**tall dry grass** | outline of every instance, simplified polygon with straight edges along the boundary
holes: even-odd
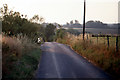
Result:
[[[8,54],[13,54],[17,56],[20,56],[22,52],[22,47],[23,47],[20,40],[14,37],[6,37],[6,36],[4,36],[2,37],[2,45],[4,46],[2,48],[3,48],[3,55],[8,53]],[[4,52],[7,52],[7,53],[4,53]],[[9,53],[8,53],[9,52]]]
[[[12,68],[12,64],[13,65],[16,60],[17,62],[17,59],[21,56],[22,52],[22,46],[20,40],[16,39],[18,38],[12,37],[3,36],[2,39],[2,65],[3,69],[2,67],[3,75],[8,74],[10,74],[10,68]]]
[[[90,34],[86,34],[85,36],[89,35],[88,36],[88,37],[89,38],[85,37],[85,41],[83,41],[82,35],[77,36],[67,33],[67,35],[62,39],[58,39],[57,42],[58,42],[70,45],[76,52],[84,57],[90,61],[94,64],[100,67],[107,72],[114,76],[117,76],[118,77],[120,73],[120,53],[115,51],[115,38],[111,38],[110,40],[110,44],[111,44],[109,48],[108,50],[106,38],[104,41],[104,38],[99,38],[99,42],[97,44],[97,38],[90,37],[92,36]],[[120,51],[120,48],[119,49]]]
[[[22,34],[18,34],[17,36],[17,40],[20,41],[22,46],[25,53],[30,51],[35,48],[38,48],[38,45],[35,43],[29,38],[25,35],[23,36]]]
[[[37,48],[37,45],[33,43],[32,43],[31,39],[30,39],[26,36],[21,35],[17,35],[17,37],[13,36],[11,37],[3,35],[2,36],[2,65],[3,69],[2,67],[3,73],[3,75],[6,75],[7,73],[7,76],[11,73],[11,69],[13,69],[13,64],[21,58],[21,56],[29,52],[35,48]]]

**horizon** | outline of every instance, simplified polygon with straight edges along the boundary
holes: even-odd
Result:
[[[83,0],[39,0],[29,1],[29,4],[28,1],[29,0],[23,1],[24,0],[19,1],[11,0],[13,1],[6,0],[2,1],[0,6],[1,8],[3,4],[8,4],[8,8],[11,10],[19,12],[22,14],[27,15],[28,19],[32,18],[35,14],[37,14],[45,19],[45,23],[55,23],[55,22],[59,24],[66,24],[66,22],[70,22],[72,20],[78,20],[80,24],[83,24]],[[118,0],[103,0],[99,1],[91,0],[88,1],[86,0],[86,22],[91,20],[96,21],[100,21],[104,23],[111,24],[118,23]],[[28,4],[26,4],[27,2]]]

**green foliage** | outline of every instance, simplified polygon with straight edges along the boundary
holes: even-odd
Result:
[[[45,29],[45,34],[44,32],[46,41],[53,41],[54,39],[52,38],[54,38],[56,26],[52,25],[54,24],[51,24],[47,25]]]
[[[3,74],[3,78],[29,78],[33,77],[33,74],[36,69],[39,62],[39,60],[41,52],[39,48],[40,47],[40,43],[39,45],[35,44],[26,36],[17,35],[17,37],[14,37],[2,36],[2,54],[3,52],[2,59],[2,64],[3,68],[2,69],[3,73],[1,74]]]
[[[0,13],[2,14],[2,32],[3,32],[8,36],[17,36],[19,34],[25,35],[32,39],[34,41],[32,42],[37,42],[37,38],[39,37],[43,38],[44,41],[53,41],[55,37],[55,32],[56,26],[52,25],[54,24],[49,24],[45,27],[44,27],[40,24],[36,23],[39,22],[43,22],[44,20],[44,18],[40,17],[38,16],[40,15],[34,15],[29,21],[26,17],[28,16],[26,15],[22,15],[18,12],[9,11],[8,6],[7,4],[3,5],[3,8],[0,9]]]
[[[60,28],[62,29],[58,29],[56,32],[56,39],[61,38],[62,40],[65,36],[67,32],[75,35],[79,35],[81,33],[76,30],[72,29],[67,29],[69,30],[64,29]]]
[[[3,32],[8,36],[17,36],[19,34],[27,35],[29,38],[33,39],[34,43],[36,41],[38,37],[40,37],[41,32],[39,31],[42,26],[39,24],[31,22],[26,18],[26,14],[25,16],[20,14],[19,12],[14,12],[11,10],[10,12],[6,3],[3,7],[3,9],[2,7],[0,11],[2,15],[2,32]],[[33,19],[37,21],[39,19],[38,16],[38,15],[33,18]]]
[[[35,23],[36,22],[44,22],[44,18],[43,17],[39,17],[39,15],[34,15],[30,20],[30,21]]]
[[[26,53],[23,55],[22,56],[22,57],[17,60],[17,61],[12,64],[14,65],[10,65],[13,67],[10,69],[10,74],[4,75],[3,78],[11,78],[15,79],[18,78],[16,79],[27,78],[32,79],[36,70],[38,66],[41,54],[41,50],[39,49],[35,49],[30,52]]]
[[[58,29],[56,32],[57,39],[58,38],[62,38],[60,39],[64,38],[66,32],[65,29]]]

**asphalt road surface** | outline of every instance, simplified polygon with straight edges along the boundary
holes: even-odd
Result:
[[[89,62],[81,56],[73,51],[71,48],[63,44],[58,43],[54,42],[46,42],[41,46],[42,52],[43,50],[39,66],[36,72],[35,78],[102,78],[109,79],[109,76],[103,71],[99,68],[95,66],[91,63]]]

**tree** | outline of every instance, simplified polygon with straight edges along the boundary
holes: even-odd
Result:
[[[44,22],[44,18],[43,17],[39,17],[39,15],[34,15],[30,20],[30,22],[39,23],[40,21],[40,23]]]
[[[75,20],[75,24],[79,24],[79,21],[77,20]]]
[[[68,21],[66,24],[69,25]]]
[[[58,23],[59,28],[62,28],[63,26],[59,24]]]
[[[66,33],[66,30],[64,29],[58,29],[56,32],[56,39],[59,38],[63,39]]]
[[[31,20],[33,21],[31,22],[38,22],[39,20],[39,15],[34,15]]]
[[[7,4],[3,4],[4,8],[3,14],[6,15],[8,15],[8,5]]]
[[[86,23],[86,27],[91,28],[106,28],[108,26],[103,23],[99,21],[91,21],[93,20],[89,21]]]
[[[70,24],[72,25],[73,24],[73,20],[69,22],[71,23]]]
[[[46,20],[42,17],[40,17],[39,21],[42,23]]]
[[[3,16],[2,19],[2,23],[3,27],[2,25],[2,31],[6,33],[6,34],[10,36],[20,34],[20,33],[25,34],[29,36],[31,36],[31,34],[35,34],[37,31],[38,26],[41,26],[30,22],[25,18],[21,18],[24,17],[24,15],[22,15],[18,12],[13,12],[11,9],[9,12],[8,7],[6,3],[3,7],[4,8],[1,8],[0,12],[1,12]],[[39,16],[35,16],[36,21],[38,18],[37,17]],[[26,14],[25,16],[26,17]]]
[[[34,42],[38,37],[43,36],[45,36],[45,30],[44,32],[45,28],[43,31],[39,29],[43,29],[41,28],[41,24],[36,23],[32,22],[27,19],[27,15],[24,16],[22,13],[22,16],[19,12],[15,12],[11,10],[9,10],[7,4],[6,4],[2,6],[4,7],[2,8],[0,8],[0,12],[2,15],[2,32],[3,32],[8,36],[17,36],[18,34],[22,34],[27,36],[33,40]],[[37,15],[35,15],[32,19],[35,21],[44,21],[44,18],[41,17],[41,18]]]
[[[53,37],[55,34],[55,32],[56,26],[55,26],[52,24],[48,24],[45,29],[45,35],[46,41],[53,41]]]

